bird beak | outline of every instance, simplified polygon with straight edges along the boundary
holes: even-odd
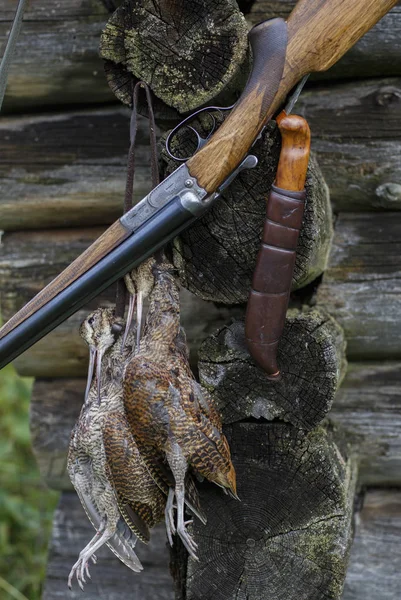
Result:
[[[96,368],[97,390],[97,395],[98,403],[100,406],[101,398],[101,381],[102,365],[102,361],[105,350],[99,350],[98,353]]]
[[[137,346],[136,351],[138,352],[140,348],[140,343],[142,324],[143,302],[143,292],[139,291],[137,295],[138,296],[137,303]]]
[[[95,363],[96,359],[97,351],[95,347],[94,346],[90,346],[89,351],[90,349],[89,364],[87,382],[85,393],[85,401],[86,403],[88,397],[93,377]]]
[[[133,317],[133,315],[135,304],[135,295],[131,295],[130,293],[129,300],[129,304],[127,318],[126,326],[122,342],[122,352],[124,349],[125,345],[129,331],[130,330]]]

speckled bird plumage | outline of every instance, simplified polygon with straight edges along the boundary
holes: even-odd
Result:
[[[170,492],[166,514],[167,531],[170,541],[176,530],[190,554],[196,559],[196,544],[186,529],[183,515],[184,493],[184,479],[189,465],[198,474],[236,494],[235,471],[231,461],[228,443],[222,432],[221,421],[210,396],[195,380],[189,366],[185,337],[180,325],[179,289],[170,264],[165,261],[149,263],[149,278],[153,279],[154,285],[151,295],[144,333],[139,350],[127,364],[124,379],[124,403],[130,425],[142,456],[155,479],[159,478],[163,469],[171,470],[174,477],[178,512],[176,528],[172,513],[173,499]]]
[[[132,334],[123,348],[121,335],[115,336],[122,328],[115,328],[114,312],[110,309],[99,309],[86,319],[81,329],[84,338],[90,343],[102,346],[101,384],[97,379],[101,370],[96,369],[97,375],[91,385],[77,422],[72,432],[68,458],[68,470],[71,480],[92,523],[98,531],[102,526],[105,533],[101,538],[124,563],[135,571],[140,571],[142,567],[134,551],[137,537],[146,542],[149,538],[149,529],[163,518],[168,490],[163,493],[151,477],[140,455],[125,415],[122,399],[122,378],[126,362],[134,352],[135,342]],[[98,534],[81,553],[69,576],[69,586],[75,573],[81,588],[88,573],[88,560],[93,554],[95,545],[99,546]]]

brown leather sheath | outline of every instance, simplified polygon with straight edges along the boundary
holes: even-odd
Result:
[[[261,247],[258,254],[253,278],[252,289],[248,300],[245,331],[248,348],[250,353],[259,365],[265,370],[268,377],[277,378],[279,370],[276,359],[278,344],[283,330],[288,303],[296,254],[296,249],[304,211],[305,191],[295,192],[284,190],[273,185],[268,201],[267,216],[264,227]]]

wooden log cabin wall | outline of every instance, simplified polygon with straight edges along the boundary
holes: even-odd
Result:
[[[296,108],[311,124],[313,159],[308,177],[308,206],[299,247],[292,303],[278,357],[285,375],[278,386],[266,381],[245,350],[243,331],[244,306],[264,214],[264,195],[272,182],[280,145],[274,125],[258,143],[259,168],[241,175],[214,211],[173,244],[172,252],[183,284],[182,311],[191,349],[191,359],[221,409],[238,474],[241,504],[204,484],[199,487],[210,522],[206,528],[194,524],[201,563],[189,562],[178,544],[172,557],[173,585],[163,527],[156,531],[149,546],[139,549],[145,572],[134,575],[104,548],[85,591],[86,598],[194,599],[296,599],[397,600],[401,594],[397,565],[401,558],[401,345],[400,341],[401,287],[401,8],[399,4],[328,73],[313,77]],[[122,213],[130,112],[109,90],[98,50],[101,31],[120,2],[73,0],[67,3],[41,0],[29,4],[10,77],[0,132],[0,226],[3,231],[0,272],[2,318],[6,320]],[[145,77],[160,97],[155,106],[162,134],[181,117],[179,113],[206,103],[229,102],[239,93],[251,63],[245,38],[248,27],[269,17],[289,15],[294,0],[207,0],[187,1],[139,0],[122,5],[137,27],[126,52],[135,77]],[[34,450],[47,485],[62,492],[54,523],[44,595],[45,600],[67,596],[66,579],[78,551],[89,540],[91,527],[67,479],[65,465],[70,432],[82,403],[88,352],[77,334],[87,306],[15,362],[18,373],[36,377],[32,398],[31,423]],[[150,173],[145,119],[139,129],[135,195],[137,200],[149,189]],[[126,102],[127,64],[115,67],[111,31],[102,49],[108,61],[107,77]],[[5,0],[0,8],[0,36],[3,43],[16,3]],[[214,58],[200,70],[199,45]],[[165,61],[168,85],[154,74]],[[96,303],[112,303],[114,291],[109,289]],[[68,597],[83,597],[78,587]],[[166,159],[165,172],[173,167]]]

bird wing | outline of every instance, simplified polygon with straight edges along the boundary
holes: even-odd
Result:
[[[107,465],[115,490],[120,511],[126,521],[140,539],[146,542],[150,539],[149,529],[164,517],[165,497],[155,484],[147,469],[136,444],[124,413],[120,412],[113,412],[108,415],[103,432],[103,439],[106,455]]]
[[[235,491],[235,472],[231,460],[229,445],[221,429],[221,422],[216,423],[217,427],[204,411],[196,408],[196,404],[192,402],[194,407],[190,409],[180,400],[179,396],[172,391],[170,396],[171,404],[171,424],[172,434],[179,444],[189,464],[199,473],[211,481]],[[191,389],[189,381],[186,388]]]
[[[173,390],[177,391],[172,384],[164,369],[154,362],[137,357],[131,361],[126,373],[124,384],[124,403],[128,421],[142,457],[151,476],[163,493],[167,496],[169,488],[175,485],[174,477],[166,460],[164,448],[171,433],[169,406],[171,405],[170,396]],[[191,474],[188,473],[186,479],[186,503],[188,507],[202,522],[206,523],[206,517],[200,506],[199,494]]]

